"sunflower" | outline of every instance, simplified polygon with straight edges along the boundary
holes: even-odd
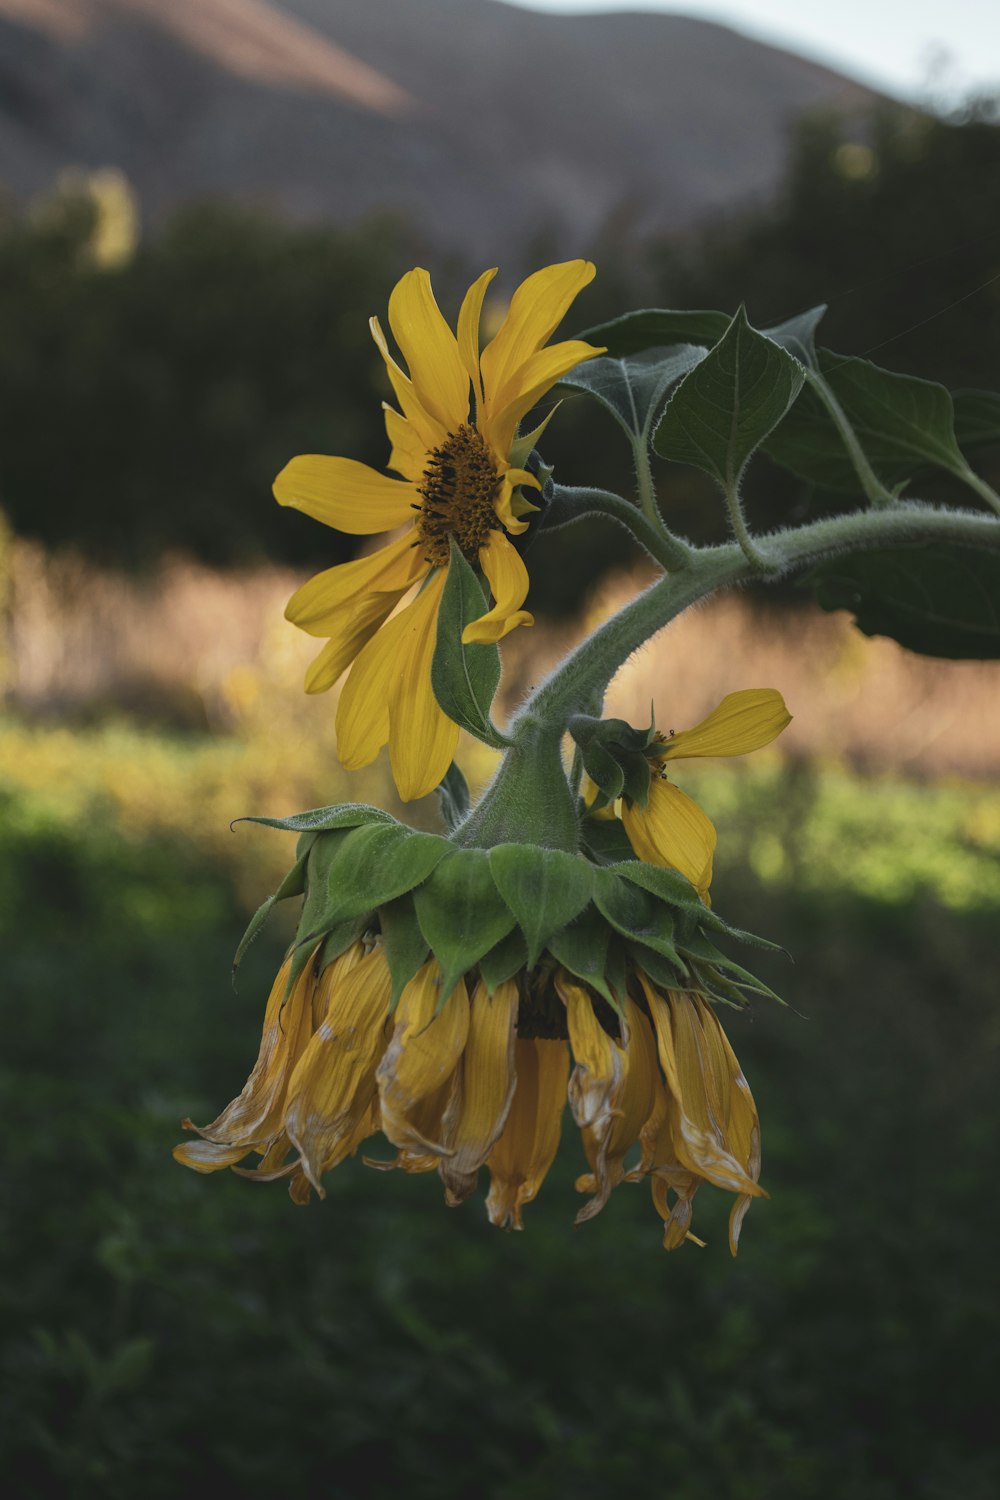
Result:
[[[528,573],[511,539],[524,532],[532,506],[521,490],[538,488],[538,480],[523,467],[532,439],[516,437],[520,420],[569,369],[602,350],[576,340],[544,347],[578,293],[595,275],[593,264],[579,259],[539,270],[518,286],[499,331],[480,353],[479,327],[483,298],[496,270],[485,271],[467,291],[454,334],[437,307],[427,271],[414,268],[396,284],[389,301],[389,325],[408,370],[396,363],[377,318],[370,325],[400,409],[384,406],[393,478],[352,459],[308,454],[292,459],[275,480],[274,497],[343,532],[364,536],[406,527],[404,534],[368,556],[325,570],[296,590],[285,611],[288,620],[327,643],[307,671],[305,685],[309,693],[325,692],[350,665],[336,719],[339,757],[349,770],[368,765],[388,741],[393,776],[404,801],[424,795],[437,785],[453,760],[459,731],[434,699],[430,680],[438,616],[453,540],[468,562],[482,572],[494,601],[489,611],[466,627],[463,642],[495,643],[517,626],[534,623],[522,606],[528,591]],[[416,594],[397,615],[392,611],[414,589]]]
[[[438,1175],[450,1207],[471,1197],[484,1165],[490,1178],[486,1207],[491,1224],[521,1230],[524,1207],[535,1198],[556,1155],[566,1104],[580,1132],[588,1167],[575,1184],[588,1198],[576,1222],[592,1219],[620,1183],[649,1180],[668,1250],[689,1239],[693,1197],[703,1181],[737,1195],[730,1217],[730,1248],[735,1255],[743,1218],[752,1198],[760,1196],[760,1125],[749,1086],[711,1005],[700,992],[658,988],[638,964],[630,962],[618,1010],[550,959],[490,988],[476,969],[465,976],[442,1002],[440,967],[432,958],[415,973],[393,1011],[389,971],[379,937],[357,942],[320,972],[317,952],[295,979],[287,959],[270,994],[258,1060],[243,1091],[212,1124],[197,1130],[202,1139],[175,1147],[175,1158],[202,1173],[228,1167],[259,1182],[287,1178],[293,1201],[306,1203],[313,1188],[323,1197],[322,1177],[381,1132],[396,1152],[387,1159],[364,1159],[369,1166]],[[254,1152],[261,1158],[253,1168],[238,1165]]]
[[[729,693],[705,719],[689,730],[656,734],[646,754],[650,764],[651,778],[646,806],[626,797],[590,816],[607,819],[619,814],[635,854],[646,863],[677,869],[691,881],[704,901],[708,902],[717,837],[715,827],[699,806],[668,778],[666,763],[679,759],[747,754],[772,742],[792,720],[781,694],[775,689],[753,689]],[[598,790],[588,778],[584,792],[585,802],[594,803]]]

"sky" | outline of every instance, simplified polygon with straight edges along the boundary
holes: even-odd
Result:
[[[949,107],[973,90],[1000,90],[1000,0],[679,0],[679,4],[664,0],[506,0],[526,8],[567,14],[616,10],[656,10],[696,16],[726,24],[746,34],[816,59],[902,99]]]

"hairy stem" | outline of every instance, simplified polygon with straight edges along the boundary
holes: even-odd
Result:
[[[655,562],[667,571],[683,569],[696,551],[686,542],[670,533],[659,518],[655,524],[645,512],[620,495],[597,488],[556,486],[550,519],[546,519],[546,529],[560,527],[598,515],[602,515],[626,527]]]

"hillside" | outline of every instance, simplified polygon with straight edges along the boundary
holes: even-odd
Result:
[[[349,222],[372,210],[393,207],[413,217],[431,240],[491,257],[540,233],[557,249],[584,250],[611,213],[648,226],[681,227],[713,208],[768,192],[780,177],[788,122],[816,106],[858,106],[871,96],[865,89],[822,67],[710,23],[654,13],[572,16],[532,13],[492,0],[170,0],[0,0],[0,183],[21,200],[45,190],[66,166],[119,165],[137,187],[148,222],[187,197],[222,193],[266,203],[296,217]]]

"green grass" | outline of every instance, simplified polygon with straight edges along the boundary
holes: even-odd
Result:
[[[279,957],[281,932],[266,934],[249,953],[238,996],[228,984],[231,951],[261,879],[265,829],[220,836],[207,825],[253,794],[272,811],[281,768],[246,787],[232,745],[168,744],[116,730],[80,741],[73,784],[40,738],[15,776],[10,731],[0,750],[8,791],[0,843],[5,1168],[0,1223],[0,1319],[6,1331],[0,1462],[25,1497],[268,1497],[557,1500],[664,1491],[674,1500],[993,1499],[1000,1474],[987,1435],[1000,1330],[995,1291],[993,1168],[1000,1143],[995,1097],[998,795],[981,788],[858,782],[832,772],[684,775],[720,825],[718,907],[789,946],[796,962],[768,956],[765,974],[793,1004],[723,1017],[761,1106],[769,1200],[753,1206],[735,1263],[726,1250],[723,1194],[700,1193],[696,1227],[710,1244],[666,1256],[646,1189],[622,1186],[597,1221],[573,1230],[579,1148],[567,1129],[562,1156],[519,1236],[490,1229],[480,1197],[447,1211],[435,1178],[377,1174],[352,1161],[331,1175],[327,1202],[296,1210],[280,1186],[194,1176],[169,1159],[181,1115],[207,1118],[240,1087],[255,1051],[264,989]],[[147,767],[150,796],[123,793],[129,755],[134,779]]]

